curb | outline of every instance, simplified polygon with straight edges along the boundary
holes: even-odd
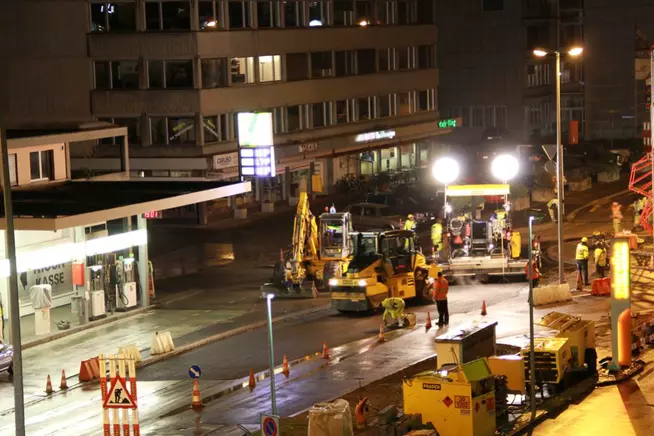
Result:
[[[144,313],[148,311],[157,309],[159,304],[154,304],[147,307],[135,309],[125,313],[116,315],[95,321],[90,321],[89,323],[77,327],[62,331],[58,333],[23,344],[21,349],[25,350],[72,335],[76,333],[91,329],[95,327],[108,324]]]
[[[136,366],[140,368],[162,361],[168,358],[177,356],[193,350],[200,347],[240,334],[263,327],[267,325],[267,321],[262,321],[240,327],[224,332],[181,346],[170,352],[145,359]],[[279,316],[272,319],[273,324],[294,319],[329,309],[331,305],[322,306]],[[145,351],[150,349],[139,350]]]
[[[614,198],[631,192],[628,188],[624,190],[595,200],[594,200],[587,204],[579,207],[571,212],[566,216],[566,221],[573,221],[579,213],[583,210],[587,208],[591,208]]]

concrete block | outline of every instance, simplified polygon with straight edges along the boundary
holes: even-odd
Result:
[[[398,408],[392,404],[387,406],[376,414],[380,424],[384,425],[385,424],[389,424],[396,420],[398,413]]]

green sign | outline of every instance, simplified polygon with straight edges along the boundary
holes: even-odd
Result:
[[[457,120],[455,119],[444,119],[438,121],[438,127],[443,129],[446,128],[453,128],[457,127]]]

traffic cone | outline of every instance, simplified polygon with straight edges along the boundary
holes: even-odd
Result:
[[[53,390],[50,375],[48,375],[47,377],[45,393],[48,394],[48,395],[53,393]]]
[[[286,377],[289,377],[290,374],[289,363],[286,355],[283,355],[283,359],[282,372]]]
[[[249,381],[249,387],[250,391],[253,391],[256,386],[254,371],[253,369],[250,370]]]
[[[280,262],[284,263],[282,262],[284,262],[284,258],[283,249],[280,249]]]
[[[485,316],[487,315],[487,311],[486,304],[485,300],[482,301],[481,316]]]
[[[60,388],[61,390],[65,390],[68,389],[67,381],[66,378],[65,374],[65,370],[62,369],[62,373],[61,377]]]
[[[322,354],[323,354],[322,358],[325,359],[330,359],[329,350],[327,346],[327,344],[325,340],[323,343],[323,350]]]
[[[432,322],[430,314],[430,312],[428,312],[427,315],[426,325],[425,326],[426,330],[429,330],[432,326]]]
[[[654,254],[652,254],[651,258],[650,256],[650,261],[649,266],[650,268],[654,268]]]
[[[576,290],[578,291],[582,291],[583,289],[583,284],[581,275],[581,271],[577,271],[577,277]]]
[[[378,338],[378,342],[381,343],[385,342],[386,341],[385,339],[384,326],[382,323],[380,326]]]
[[[193,387],[192,400],[191,409],[198,410],[203,408],[204,406],[201,399],[199,390],[199,386],[198,379],[194,379],[193,382]]]

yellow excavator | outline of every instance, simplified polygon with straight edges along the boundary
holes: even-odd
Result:
[[[330,277],[341,275],[343,269],[351,257],[351,245],[352,230],[351,215],[347,213],[321,213],[318,224],[310,209],[308,196],[306,192],[302,192],[299,197],[295,216],[291,250],[282,251],[281,259],[274,265],[272,278],[271,282],[264,284],[261,289],[264,294],[272,293],[279,297],[302,298],[314,298],[319,290],[325,289]]]
[[[431,301],[432,284],[441,268],[434,264],[428,264],[426,258],[420,251],[416,234],[410,230],[394,230],[390,231],[356,233],[353,239],[353,257],[344,267],[342,274],[328,279],[332,307],[341,312],[360,312],[373,311],[379,307],[384,299],[391,297],[407,299],[415,298],[423,302]]]

